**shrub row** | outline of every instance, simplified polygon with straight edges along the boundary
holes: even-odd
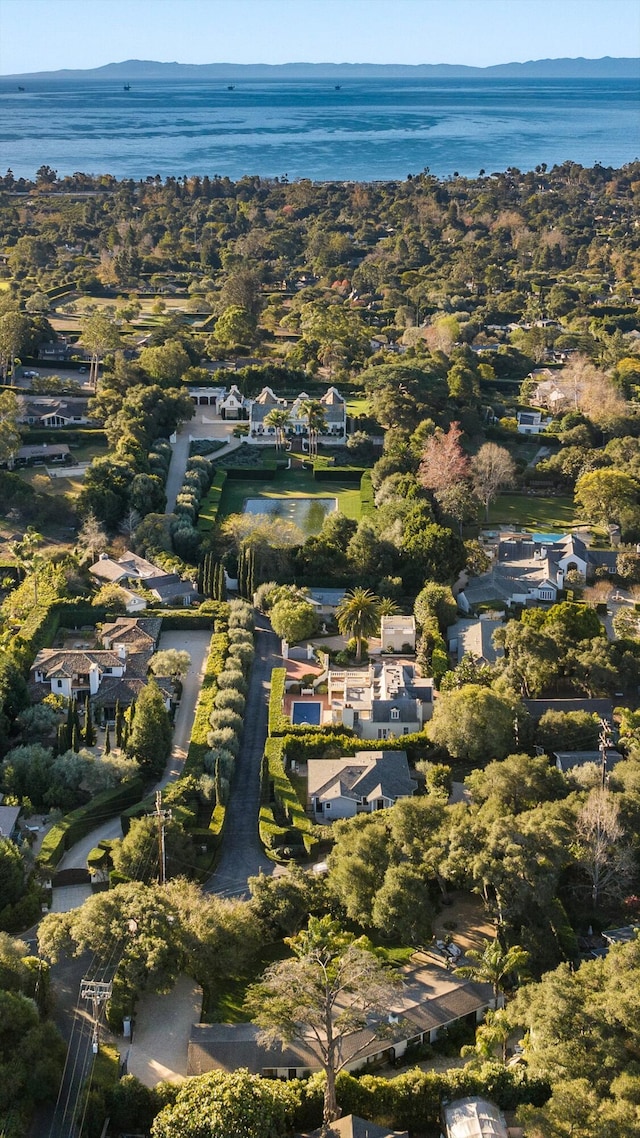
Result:
[[[314,465],[313,471],[314,481],[338,482],[359,485],[362,477],[362,468],[344,467],[321,467]]]
[[[198,520],[198,528],[203,533],[212,530],[216,525],[219,508],[224,487],[228,474],[226,470],[216,470],[207,495],[200,503],[200,512]],[[206,515],[203,517],[203,511],[206,506]]]
[[[38,864],[47,871],[53,872],[64,853],[83,837],[107,819],[115,815],[126,806],[139,801],[143,790],[142,779],[136,778],[115,788],[98,794],[87,804],[66,815],[60,822],[56,823],[44,838],[38,858]]]
[[[90,444],[107,447],[108,443],[107,437],[101,428],[80,428],[72,426],[52,428],[31,428],[23,434],[22,445],[33,445],[43,443],[58,443],[63,442],[69,445],[75,444],[79,445]]]
[[[289,718],[283,713],[282,706],[285,693],[286,668],[274,668],[271,673],[268,718],[268,733],[270,737],[276,735],[283,735],[291,726]]]
[[[314,732],[305,727],[299,731],[294,728],[281,738],[287,759],[304,762],[311,758],[328,758],[354,754],[360,751],[375,750],[402,750],[406,751],[410,762],[414,763],[420,759],[428,758],[435,749],[424,732],[385,739],[382,745],[381,740],[362,740],[342,727],[318,730]]]
[[[285,765],[285,749],[281,739],[267,739],[265,747],[261,776],[261,803],[259,817],[259,831],[261,840],[268,855],[277,858],[282,855],[286,849],[304,846],[305,852],[309,855],[317,841],[312,831],[313,827],[286,772]]]
[[[550,1095],[549,1085],[543,1080],[530,1078],[521,1067],[508,1069],[495,1062],[488,1063],[479,1069],[467,1067],[439,1072],[425,1071],[415,1068],[392,1079],[374,1075],[363,1075],[358,1078],[342,1073],[338,1080],[338,1098],[344,1115],[352,1113],[372,1120],[379,1119],[388,1125],[416,1134],[439,1133],[441,1102],[461,1097],[481,1095],[493,1101],[504,1110],[512,1110],[522,1103],[544,1104]]]
[[[188,751],[183,771],[184,776],[191,774],[199,777],[204,769],[204,756],[208,748],[207,739],[209,731],[209,717],[214,708],[214,699],[217,692],[217,676],[223,670],[229,643],[228,636],[223,633],[214,633],[212,637],[203,680],[197,707]]]

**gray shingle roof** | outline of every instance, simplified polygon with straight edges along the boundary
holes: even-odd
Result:
[[[373,700],[371,707],[371,718],[374,723],[391,723],[397,720],[403,722],[419,722],[419,712],[416,701],[412,699],[401,698],[394,700]],[[394,710],[398,712],[397,716],[391,714]]]
[[[392,799],[413,794],[417,785],[411,778],[406,753],[402,751],[371,751],[358,753],[354,756],[336,760],[310,759],[308,763],[308,790],[310,796],[321,796],[327,793],[331,787],[339,787],[340,796],[359,800],[377,791],[383,797]]]

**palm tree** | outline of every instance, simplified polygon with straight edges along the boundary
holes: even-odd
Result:
[[[264,422],[266,426],[275,428],[276,434],[276,449],[283,445],[287,428],[290,424],[290,412],[285,408],[272,408],[264,418]]]
[[[379,598],[370,590],[360,587],[356,587],[351,592],[347,592],[338,606],[336,612],[336,618],[340,631],[343,635],[356,637],[357,643],[356,662],[360,662],[362,655],[362,641],[364,637],[374,634],[377,630],[379,622]]]
[[[319,433],[326,431],[326,418],[324,408],[319,400],[307,399],[302,401],[299,407],[299,413],[302,418],[306,418],[307,422],[309,457],[317,456],[317,441]]]
[[[494,999],[497,1005],[500,995],[505,993],[505,978],[526,969],[530,954],[518,944],[505,950],[497,937],[493,942],[485,941],[483,950],[469,950],[466,955],[474,963],[455,969],[456,974],[483,983],[487,983],[492,985]]]
[[[392,616],[400,614],[400,609],[396,601],[389,597],[382,597],[378,604],[378,617],[387,616]]]

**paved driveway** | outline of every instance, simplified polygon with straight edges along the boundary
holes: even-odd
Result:
[[[165,489],[167,497],[166,513],[171,513],[175,507],[176,497],[182,485],[189,455],[189,447],[190,439],[219,439],[225,441],[227,445],[214,453],[219,456],[223,456],[241,445],[242,440],[234,438],[232,433],[237,423],[210,419],[210,408],[198,407],[193,419],[183,424],[177,433],[176,441],[173,445],[171,461]]]
[[[145,994],[138,1000],[133,1038],[130,1044],[120,1041],[119,1046],[121,1056],[126,1059],[128,1073],[134,1075],[146,1086],[152,1086],[161,1081],[178,1081],[186,1076],[188,1043],[192,1024],[200,1022],[202,999],[202,989],[188,976],[180,976],[171,992],[165,995]]]
[[[189,670],[183,681],[183,689],[181,701],[175,717],[172,753],[163,777],[157,785],[160,788],[179,777],[185,760],[194,720],[196,707],[204,673],[211,635],[209,631],[170,631],[160,634],[159,650],[172,649],[189,651],[191,659]],[[86,869],[86,860],[89,852],[99,841],[122,837],[119,813],[79,840],[63,857],[57,869]],[[75,895],[69,894],[67,908],[74,908],[79,902]],[[59,901],[54,898],[54,911],[65,911],[58,908],[63,902],[62,896]]]
[[[272,874],[274,865],[267,857],[259,840],[258,819],[260,804],[260,770],[265,741],[267,737],[269,688],[272,668],[279,665],[280,643],[266,618],[259,615],[256,622],[256,654],[251,673],[245,718],[245,727],[241,749],[238,757],[225,824],[221,856],[216,871],[204,887],[207,891],[222,895],[237,896],[246,895],[248,877],[257,875],[261,870]]]

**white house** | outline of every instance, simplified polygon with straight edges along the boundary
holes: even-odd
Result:
[[[251,403],[249,411],[249,433],[247,441],[256,444],[273,443],[276,436],[276,428],[264,423],[270,412],[275,409],[288,411],[289,420],[286,431],[289,436],[305,438],[308,428],[308,418],[303,409],[305,403],[310,397],[304,390],[289,404],[286,399],[278,397],[270,387],[265,387]],[[336,445],[344,442],[346,438],[346,402],[335,387],[330,387],[318,401],[323,409],[326,427],[321,434],[322,442]]]
[[[327,674],[327,699],[329,707],[326,721],[335,725],[343,725],[350,728],[362,739],[379,741],[418,732],[431,717],[433,712],[434,687],[432,679],[419,677],[414,666],[400,662],[385,661],[370,665],[368,669],[330,669]]]
[[[490,571],[472,580],[464,589],[464,600],[468,606],[492,600],[500,600],[510,604],[555,603],[559,593],[566,585],[567,574],[574,570],[586,581],[598,566],[605,566],[610,573],[615,571],[616,554],[612,551],[590,551],[582,540],[571,534],[560,535],[504,534],[499,537],[496,557]]]
[[[216,407],[216,411],[224,420],[239,420],[246,419],[250,404],[250,401],[245,398],[234,383],[222,399],[218,400]]]
[[[364,751],[353,756],[337,759],[309,759],[308,764],[308,799],[316,816],[330,822],[335,819],[352,817],[361,812],[369,812],[390,807],[400,798],[409,797],[414,794],[417,784],[411,777],[405,751]]]
[[[82,699],[96,694],[105,676],[122,677],[126,669],[126,646],[119,644],[114,644],[113,650],[66,650],[44,649],[39,652],[31,670],[33,681],[37,684],[48,684],[52,694],[58,695],[68,699]]]
[[[382,615],[380,625],[380,637],[382,650],[397,652],[414,652],[416,644],[416,623],[414,615]]]
[[[517,412],[518,433],[528,435],[536,435],[546,430],[549,425],[552,421],[550,417],[544,418],[541,411],[530,410]]]

